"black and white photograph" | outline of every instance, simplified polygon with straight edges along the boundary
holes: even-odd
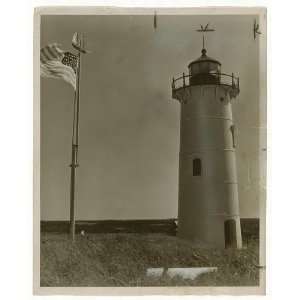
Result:
[[[40,294],[85,294],[89,287],[94,294],[243,294],[265,294],[265,248],[267,132],[267,79],[266,70],[267,10],[263,8],[146,8],[94,8],[42,7],[35,10],[34,23],[34,82],[37,147],[35,158],[34,211],[34,269],[35,291]]]

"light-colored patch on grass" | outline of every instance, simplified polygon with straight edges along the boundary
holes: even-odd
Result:
[[[176,237],[163,234],[110,233],[77,235],[76,242],[72,242],[67,234],[41,233],[41,286],[254,286],[259,284],[258,255],[258,240],[254,239],[249,241],[247,249],[238,250],[234,249],[215,249],[205,248],[198,244],[184,241]],[[183,279],[177,275],[172,278],[165,273],[160,277],[148,277],[147,268],[182,268],[184,267],[217,267],[219,271],[200,275],[193,280],[189,279]]]

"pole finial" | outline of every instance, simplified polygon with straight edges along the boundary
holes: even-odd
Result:
[[[76,50],[85,54],[91,52],[89,51],[85,48],[85,38],[83,33],[79,34],[76,32],[75,32],[72,39],[72,45]]]

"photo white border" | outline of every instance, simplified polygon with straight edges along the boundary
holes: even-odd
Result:
[[[153,14],[154,8],[118,7],[93,7],[58,6],[54,7],[39,7],[35,9],[34,20],[34,139],[33,194],[33,289],[34,295],[135,295],[264,295],[266,291],[265,281],[266,241],[265,231],[266,217],[266,198],[260,199],[260,285],[257,287],[40,287],[40,175],[40,72],[39,68],[40,34],[40,17],[47,14],[66,15],[102,15],[117,14],[122,15],[126,14],[143,15]],[[267,29],[266,8],[262,7],[219,7],[213,7],[165,8],[163,7],[155,8],[158,14],[172,15],[176,14],[181,15],[222,15],[226,14],[237,15],[259,15],[259,20],[260,28],[263,33],[259,38],[260,48],[260,112],[263,120],[266,120],[267,90]],[[265,174],[267,170],[261,169],[261,175]],[[261,140],[261,144],[265,145],[265,141]]]

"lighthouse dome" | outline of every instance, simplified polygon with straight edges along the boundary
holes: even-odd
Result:
[[[216,64],[221,65],[221,63],[213,58],[210,57],[205,54],[207,53],[206,49],[202,49],[202,54],[201,56],[190,63],[189,66],[195,63],[204,62],[206,61],[211,62],[218,63]]]

